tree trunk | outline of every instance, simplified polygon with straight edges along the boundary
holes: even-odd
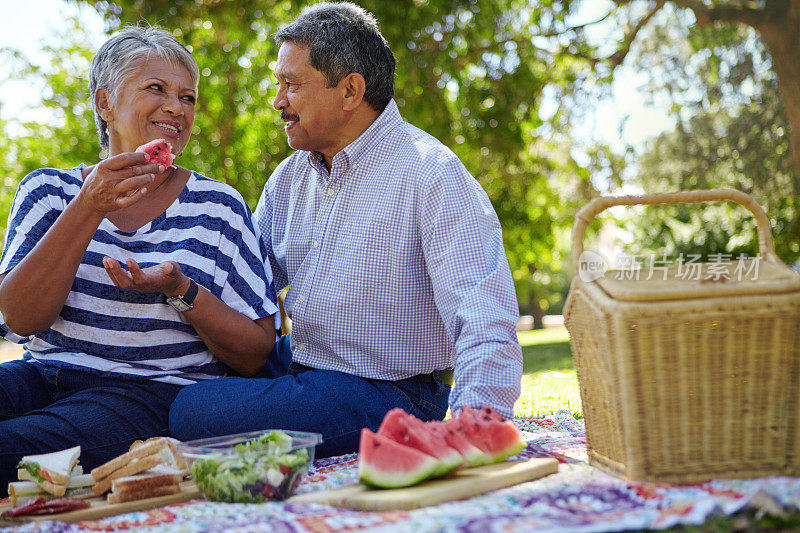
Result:
[[[800,59],[800,4],[800,0],[792,0],[791,5],[781,20],[774,20],[764,24],[757,28],[769,50],[773,61],[773,68],[777,76],[778,87],[781,95],[790,129],[790,143],[793,161],[796,169],[800,173]]]
[[[532,329],[536,330],[544,328],[543,320],[544,312],[539,303],[539,298],[536,283],[533,281],[532,276],[537,271],[535,265],[529,264],[528,269],[532,279],[529,280],[528,305],[529,311],[533,319]]]
[[[529,300],[529,310],[533,318],[533,322],[532,329],[536,330],[543,329],[544,325],[543,320],[544,312],[539,304],[538,298],[534,291],[532,291]]]

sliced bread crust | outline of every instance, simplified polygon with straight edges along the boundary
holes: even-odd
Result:
[[[156,453],[165,448],[168,448],[168,441],[162,438],[147,442],[95,468],[91,472],[92,477],[97,481],[102,480],[114,472],[124,467],[136,459],[142,458]],[[128,475],[136,472],[132,472],[124,475]]]
[[[133,490],[117,494],[118,493],[110,493],[107,498],[107,503],[112,504],[121,503],[143,499],[176,494],[180,492],[180,484],[171,484],[147,489],[137,490]]]
[[[166,485],[177,484],[182,480],[183,476],[180,472],[176,470],[172,473],[160,473],[149,471],[131,476],[126,476],[112,480],[111,489],[113,493],[121,493],[140,490],[145,490]]]
[[[106,492],[110,489],[113,480],[142,472],[162,463],[169,460],[171,453],[168,449],[162,447],[155,453],[141,457],[134,458],[119,468],[111,472],[105,477],[99,480],[95,475],[95,470],[92,471],[92,477],[97,480],[93,488],[94,494],[98,496]]]

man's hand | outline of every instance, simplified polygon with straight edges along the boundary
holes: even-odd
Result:
[[[124,269],[118,261],[106,255],[103,260],[104,267],[114,284],[120,288],[142,292],[161,292],[170,297],[186,294],[191,280],[181,272],[180,265],[174,261],[168,261],[143,269],[131,258],[126,259],[127,270]]]

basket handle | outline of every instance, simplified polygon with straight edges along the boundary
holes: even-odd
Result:
[[[765,212],[750,195],[740,191],[731,189],[715,189],[712,190],[682,191],[656,194],[598,197],[593,199],[576,213],[571,237],[574,269],[577,274],[580,264],[580,257],[583,252],[583,241],[586,228],[593,218],[609,207],[620,205],[648,205],[688,203],[699,203],[717,201],[731,201],[739,204],[749,210],[756,222],[759,241],[759,250],[761,255],[765,260],[775,263],[781,263],[774,251],[774,243],[769,221]]]

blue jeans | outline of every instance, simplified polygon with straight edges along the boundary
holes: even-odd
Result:
[[[291,363],[290,335],[278,339],[267,366],[256,378],[228,377],[197,383],[184,388],[173,403],[170,413],[170,431],[177,439],[186,440],[268,429],[283,429],[315,432],[323,434],[323,443],[317,447],[316,457],[325,457],[358,451],[361,428],[376,430],[388,410],[399,407],[423,420],[443,419],[447,410],[450,387],[437,380],[427,383],[408,380],[387,381],[364,378],[336,371],[310,369]]]
[[[56,451],[81,445],[80,463],[86,472],[127,451],[134,440],[168,434],[168,420],[169,406],[181,387],[149,380],[104,377],[77,370],[52,368],[38,363],[17,360],[0,364],[0,496],[5,496],[9,482],[17,479],[16,466],[22,456]]]

